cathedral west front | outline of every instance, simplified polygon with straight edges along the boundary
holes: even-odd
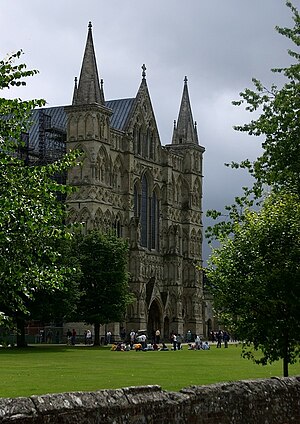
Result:
[[[205,327],[202,274],[197,267],[202,265],[202,163],[204,148],[199,144],[196,124],[193,119],[188,89],[188,79],[184,78],[183,89],[178,118],[173,124],[173,136],[169,144],[162,146],[146,80],[146,67],[142,66],[141,82],[134,97],[111,100],[105,100],[102,80],[98,72],[92,34],[92,25],[89,24],[86,44],[79,77],[75,82],[72,104],[48,113],[59,113],[66,128],[66,149],[78,149],[84,153],[82,163],[68,171],[68,183],[78,188],[67,199],[70,222],[84,222],[85,232],[98,227],[104,232],[114,230],[118,236],[126,238],[129,244],[129,257],[130,289],[135,301],[129,306],[123,323],[112,324],[112,333],[118,333],[120,326],[125,328],[127,333],[133,330],[147,330],[149,337],[159,328],[163,338],[168,339],[171,332],[184,335],[189,330],[194,334],[205,335]]]

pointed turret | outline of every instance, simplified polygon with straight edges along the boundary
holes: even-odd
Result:
[[[105,102],[102,84],[100,86],[95,53],[94,49],[92,33],[92,25],[89,21],[88,30],[88,34],[81,70],[78,86],[75,84],[73,100],[73,105],[77,105],[90,104],[96,103],[104,106]]]
[[[197,127],[193,120],[192,110],[190,103],[187,82],[187,76],[184,79],[184,85],[182,98],[178,117],[177,124],[174,120],[174,129],[173,133],[172,144],[190,144],[188,143],[198,144]]]

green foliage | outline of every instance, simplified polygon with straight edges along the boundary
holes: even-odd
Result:
[[[234,224],[232,237],[223,240],[220,248],[214,250],[207,272],[215,301],[215,307],[223,320],[231,329],[239,340],[243,340],[248,348],[243,351],[245,355],[252,358],[258,363],[264,364],[283,358],[289,363],[293,363],[300,355],[299,341],[300,325],[300,200],[298,195],[289,193],[272,194],[264,203],[261,211],[257,212],[249,210],[245,210],[243,222]],[[251,350],[253,346],[254,350],[262,349],[263,354],[261,358],[256,358]]]
[[[33,299],[27,305],[30,312],[30,319],[37,320],[43,322],[51,322],[60,323],[73,320],[74,316],[76,316],[77,306],[81,293],[79,287],[79,281],[81,274],[80,265],[73,249],[73,239],[65,239],[58,242],[57,251],[60,255],[60,262],[67,268],[72,269],[72,272],[65,276],[63,286],[58,288],[42,288],[36,291]]]
[[[300,198],[300,55],[297,51],[289,50],[289,54],[296,62],[286,68],[271,70],[283,74],[286,82],[280,89],[274,85],[268,89],[258,79],[253,79],[254,89],[246,89],[240,94],[241,100],[232,103],[239,105],[245,104],[248,112],[259,112],[259,117],[250,121],[250,123],[235,127],[236,130],[264,138],[262,155],[252,162],[247,159],[239,163],[232,163],[230,167],[247,169],[254,178],[253,188],[243,188],[244,196],[236,197],[234,205],[226,206],[226,219],[221,220],[223,215],[215,211],[209,211],[207,215],[220,221],[208,228],[207,235],[211,240],[215,239],[219,241],[220,247],[214,250],[210,261],[208,274],[211,282],[216,308],[220,313],[220,317],[245,344],[244,355],[262,364],[283,358],[284,366],[284,375],[288,375],[288,364],[294,362],[299,356],[300,312],[300,274],[299,270],[300,256]],[[300,15],[290,1],[285,2],[293,14],[294,28],[276,28],[279,33],[289,38],[298,50],[300,43]],[[263,356],[258,358],[253,354],[252,348],[262,350]],[[266,186],[273,194],[264,200]]]
[[[75,244],[74,248],[78,252],[78,256],[82,274],[80,282],[82,294],[78,308],[79,312],[80,318],[91,324],[102,324],[122,320],[127,306],[131,299],[128,289],[128,275],[127,271],[128,245],[124,239],[121,239],[112,234],[102,234],[97,230],[93,230],[86,235],[78,234],[75,239]]]
[[[74,272],[70,266],[66,266],[61,259],[62,255],[57,249],[58,242],[71,236],[64,225],[65,207],[57,199],[57,193],[66,193],[72,189],[59,184],[51,177],[57,173],[62,172],[75,161],[76,154],[67,156],[60,162],[45,166],[26,166],[19,153],[24,146],[22,139],[22,134],[27,131],[30,124],[30,113],[33,108],[44,104],[44,100],[36,100],[24,101],[17,99],[10,100],[0,97],[0,165],[0,311],[11,317],[28,312],[27,307],[29,300],[34,298],[36,291],[43,289],[52,290],[62,288],[66,279]],[[0,62],[0,90],[7,89],[11,86],[26,85],[25,78],[38,72],[26,70],[26,65],[22,64],[17,65],[13,64],[20,57],[21,51]]]

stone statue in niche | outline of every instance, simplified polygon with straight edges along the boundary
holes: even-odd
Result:
[[[132,217],[130,221],[130,247],[133,248],[138,248],[139,244],[140,244],[141,232],[141,226],[139,220],[140,219],[136,217]]]

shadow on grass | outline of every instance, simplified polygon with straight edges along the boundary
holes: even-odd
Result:
[[[44,344],[46,345],[30,345],[26,347],[19,348],[15,346],[13,347],[0,348],[0,354],[7,354],[16,355],[20,354],[45,353],[43,354],[52,353],[59,353],[68,351],[73,350],[83,349],[90,350],[107,350],[107,347],[99,346],[90,346],[80,345],[76,346],[56,345]]]

